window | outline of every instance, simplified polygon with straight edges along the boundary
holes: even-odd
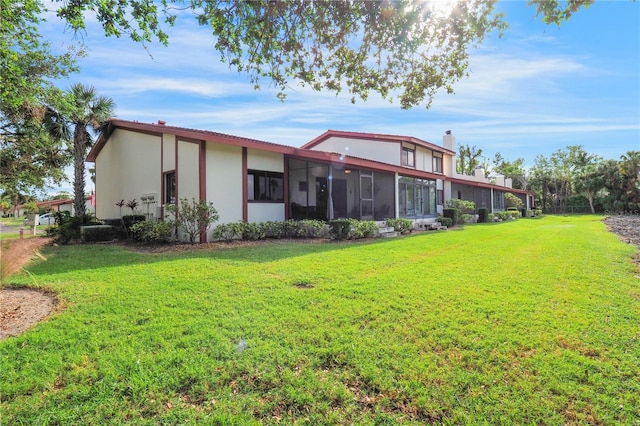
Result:
[[[437,190],[436,193],[437,203],[440,205],[444,205],[444,190]]]
[[[403,147],[402,150],[402,164],[403,166],[414,167],[415,163],[415,151],[412,149]]]
[[[253,201],[261,201],[284,202],[284,184],[283,173],[249,170],[248,173],[248,200]]]
[[[175,184],[175,171],[171,171],[164,174],[164,195],[163,204],[175,204],[176,201],[175,196],[176,189]]]
[[[442,173],[443,169],[443,161],[442,157],[433,157],[433,171],[435,172]]]
[[[436,180],[421,179],[405,177],[401,177],[398,184],[399,196],[399,213],[400,217],[422,217],[436,214]]]

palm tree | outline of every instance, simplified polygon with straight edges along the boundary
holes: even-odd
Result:
[[[73,128],[74,188],[74,207],[76,216],[85,215],[85,163],[87,151],[93,145],[93,139],[89,131],[89,127],[94,131],[99,133],[109,121],[115,108],[115,103],[111,98],[97,95],[96,90],[93,86],[86,86],[78,83],[73,85],[69,91],[71,103],[71,110],[68,119]]]

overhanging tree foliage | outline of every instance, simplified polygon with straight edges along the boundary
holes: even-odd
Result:
[[[185,1],[121,0],[117,1],[85,0],[64,3],[56,12],[75,30],[85,29],[86,12],[93,12],[108,36],[129,35],[133,40],[145,43],[155,39],[168,44],[167,26],[173,25],[179,9],[191,10],[200,24],[211,28],[215,45],[223,60],[238,71],[247,73],[252,83],[258,88],[264,79],[276,87],[280,98],[284,98],[290,84],[302,84],[316,89],[336,92],[347,91],[352,97],[366,100],[371,92],[378,92],[384,99],[397,100],[404,109],[423,103],[429,107],[433,97],[441,89],[451,93],[455,83],[467,74],[469,49],[480,44],[488,32],[505,30],[506,26],[502,15],[494,12],[494,0],[469,0],[454,2],[415,0],[375,1],[195,0]],[[554,0],[530,0],[546,22],[559,24],[580,8],[591,4],[594,0],[570,0],[561,4]],[[442,4],[451,5],[447,11]]]
[[[29,193],[36,189],[44,187],[48,180],[58,183],[64,179],[63,167],[69,163],[69,156],[60,133],[60,116],[54,112],[62,108],[65,96],[53,85],[52,80],[66,76],[77,70],[75,60],[83,51],[70,50],[60,55],[55,54],[48,43],[43,40],[38,30],[43,9],[39,1],[29,0],[19,1],[1,0],[0,17],[0,163],[0,188],[11,193]]]

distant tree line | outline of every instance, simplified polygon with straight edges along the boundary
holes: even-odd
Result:
[[[491,165],[486,158],[480,158],[481,150],[461,144],[459,149],[458,162],[458,173],[471,175],[476,167],[480,166],[485,169],[485,175],[490,178],[501,175],[512,179],[514,188],[535,191],[537,206],[548,213],[566,213],[631,212],[640,214],[640,151],[629,151],[616,159],[606,160],[596,155],[586,152],[581,145],[570,145],[554,152],[549,156],[538,155],[530,168],[525,167],[523,158],[519,158],[514,161],[507,160],[500,153],[496,153]]]

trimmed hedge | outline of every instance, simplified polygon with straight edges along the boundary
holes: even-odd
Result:
[[[461,218],[460,212],[458,209],[450,208],[445,208],[443,211],[443,216],[448,218],[452,220],[452,225],[456,225],[460,223],[462,219]]]
[[[442,226],[446,226],[447,228],[452,226],[452,219],[448,217],[440,216],[437,219],[437,223],[438,221],[441,225]]]
[[[333,239],[340,240],[345,240],[349,237],[351,228],[351,221],[348,219],[336,219],[329,222],[330,234]]]
[[[479,208],[478,211],[478,223],[484,223],[488,222],[489,209],[487,208]]]
[[[125,215],[122,217],[122,221],[126,230],[128,231],[131,227],[137,223],[142,222],[146,220],[146,216],[144,215]]]
[[[387,218],[385,220],[386,226],[395,228],[393,230],[402,234],[410,233],[413,229],[413,223],[410,219],[400,218],[395,219]]]
[[[172,239],[174,227],[173,222],[156,221],[152,220],[148,220],[136,223],[131,228],[132,238],[137,241],[149,243],[164,243],[168,242]]]
[[[89,225],[87,226],[80,226],[80,234],[81,238],[84,242],[88,242],[109,241],[112,239],[112,225]]]

